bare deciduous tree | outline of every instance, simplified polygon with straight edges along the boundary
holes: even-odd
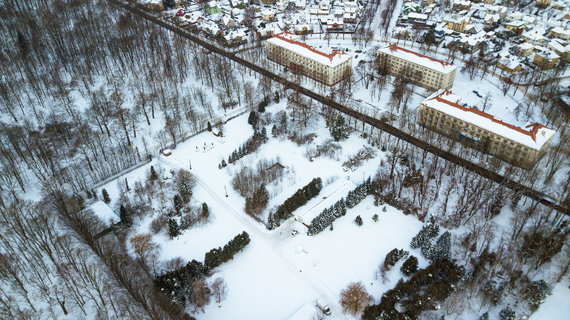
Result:
[[[345,313],[349,313],[353,315],[357,315],[372,301],[372,297],[366,290],[361,282],[355,282],[349,284],[341,293],[340,299],[340,303]]]
[[[228,290],[227,285],[223,278],[219,277],[212,282],[211,287],[212,294],[214,297],[216,301],[216,303],[220,304],[222,300],[226,298]]]

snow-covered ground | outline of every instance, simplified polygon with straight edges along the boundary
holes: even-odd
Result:
[[[570,281],[567,277],[566,279],[557,284],[553,289],[550,295],[530,318],[529,320],[541,320],[568,319],[570,316]]]
[[[130,181],[144,179],[151,164],[162,170],[188,168],[198,179],[198,184],[194,189],[193,198],[208,203],[212,217],[205,225],[195,226],[173,240],[163,233],[155,236],[154,241],[160,245],[160,262],[179,257],[186,261],[194,259],[202,261],[205,253],[215,247],[222,246],[235,235],[243,231],[250,233],[251,243],[232,260],[214,270],[225,278],[229,288],[228,298],[218,307],[214,302],[205,309],[205,313],[195,315],[200,319],[225,319],[229,317],[237,319],[286,319],[304,304],[311,303],[321,297],[331,306],[335,319],[354,319],[343,314],[338,304],[339,294],[349,282],[362,281],[377,302],[383,292],[392,287],[400,276],[399,265],[390,272],[385,283],[377,277],[377,271],[386,254],[394,248],[409,250],[409,241],[422,226],[415,216],[407,216],[397,209],[387,206],[386,212],[375,206],[371,195],[355,207],[348,210],[347,215],[335,221],[333,231],[327,230],[316,236],[306,236],[306,227],[290,218],[274,231],[268,231],[264,226],[244,213],[244,199],[231,188],[231,175],[241,163],[254,164],[258,159],[279,156],[281,162],[290,171],[282,189],[271,201],[269,207],[276,206],[315,177],[322,177],[324,184],[321,194],[293,213],[306,223],[323,210],[344,196],[366,177],[373,174],[383,154],[364,162],[363,166],[352,172],[343,172],[341,163],[362,148],[366,141],[354,134],[341,143],[342,150],[338,161],[323,157],[310,161],[304,156],[307,146],[298,146],[289,141],[272,138],[255,153],[222,170],[218,169],[218,163],[248,138],[253,131],[247,123],[247,114],[226,123],[224,127],[224,138],[219,138],[206,131],[177,146],[170,157],[160,156],[159,160],[128,174],[117,181],[103,186],[112,194],[118,194],[120,184],[126,176]],[[134,233],[149,233],[151,216],[135,222]],[[315,144],[331,137],[320,119],[316,130],[318,137]],[[365,223],[359,227],[353,221],[359,214]],[[283,103],[269,108],[270,113],[284,107]],[[381,217],[377,223],[370,218],[376,213]],[[300,231],[298,235],[292,236],[292,230]],[[420,257],[420,267],[426,262]],[[118,203],[113,198],[112,206]]]

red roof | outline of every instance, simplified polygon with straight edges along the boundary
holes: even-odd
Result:
[[[310,46],[302,42],[296,41],[282,36],[283,34],[290,35],[294,35],[291,33],[286,31],[273,36],[273,38],[277,38],[286,42],[300,46],[309,50],[314,53],[318,54],[327,58],[331,60],[338,54],[342,56],[343,52],[339,50],[332,50],[332,53],[328,54],[325,53],[317,50]]]
[[[413,51],[400,47],[395,44],[392,44],[387,47],[391,50],[389,51],[402,51],[413,54],[419,57],[428,59],[441,64],[444,66],[451,65],[450,63],[446,62],[427,56],[423,55]]]
[[[466,107],[450,101],[441,97],[453,93],[450,91],[444,91],[432,99],[434,99],[438,101],[467,112],[471,112],[478,115],[489,119],[494,122],[502,125],[508,128],[519,132],[529,136],[536,142],[536,135],[539,129],[548,127],[538,123],[533,123],[526,126],[525,128],[533,128],[529,130],[524,129],[502,121],[489,114],[474,108]]]

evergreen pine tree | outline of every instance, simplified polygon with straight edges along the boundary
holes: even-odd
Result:
[[[355,219],[354,221],[358,226],[362,226],[363,225],[363,221],[361,217],[360,216],[359,214]]]
[[[268,217],[267,224],[268,231],[269,230],[273,230],[275,227],[275,221],[273,213],[270,213]]]
[[[125,206],[121,204],[120,209],[120,217],[121,221],[125,226],[130,227],[132,224],[132,216],[130,212]]]
[[[107,191],[104,187],[102,190],[103,201],[107,204],[108,204],[112,201],[111,200]]]
[[[280,98],[279,93],[278,91],[275,92],[274,101],[275,103],[279,103],[280,102]]]
[[[250,124],[254,129],[257,128],[258,117],[256,112],[252,110],[249,115],[248,118],[248,124]]]
[[[258,112],[261,113],[265,112],[265,108],[266,106],[265,101],[263,101],[259,103],[258,108]]]
[[[372,219],[375,223],[376,222],[380,219],[379,218],[378,214],[374,214],[372,217]]]
[[[207,203],[204,202],[202,205],[202,209],[201,216],[206,219],[209,217],[209,209]]]
[[[176,4],[175,0],[162,0],[163,4],[164,7],[167,8],[174,8]]]
[[[489,316],[488,312],[484,312],[479,319],[480,320],[489,320]]]
[[[287,113],[285,112],[283,112],[280,119],[280,129],[283,133],[287,133],[288,131],[288,120]]]
[[[329,130],[331,135],[335,141],[339,141],[347,138],[348,136],[348,130],[346,126],[345,125],[345,118],[340,115],[336,115],[329,123]]]
[[[450,256],[451,244],[451,234],[447,231],[446,231],[439,237],[434,248],[434,250],[431,259],[433,261],[445,260],[449,260]]]
[[[152,182],[153,181],[158,179],[158,176],[155,170],[154,166],[151,165],[150,170],[150,174],[149,178]]]
[[[413,237],[411,242],[410,244],[411,248],[419,248],[424,246],[425,244],[430,242],[433,238],[437,236],[439,232],[439,226],[436,225],[432,223],[429,223],[424,225],[417,235]]]
[[[510,306],[507,306],[507,307],[501,310],[499,314],[501,320],[515,320],[516,318],[516,312],[511,309]]]
[[[168,224],[168,233],[171,239],[172,238],[176,238],[179,234],[180,236],[180,229],[178,223],[173,219],[169,219]]]
[[[208,120],[207,125],[207,130],[211,132],[212,130],[212,126],[210,122]]]
[[[184,205],[181,196],[178,194],[176,194],[173,199],[174,208],[177,214],[180,215],[182,209]]]

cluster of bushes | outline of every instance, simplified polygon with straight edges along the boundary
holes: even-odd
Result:
[[[240,234],[237,235],[231,240],[222,248],[215,248],[206,253],[204,263],[205,267],[209,270],[211,270],[217,267],[223,263],[233,259],[233,256],[245,248],[249,244],[250,240],[248,233],[244,231]]]
[[[231,182],[234,189],[244,198],[252,195],[255,190],[261,185],[267,185],[274,181],[282,178],[285,172],[284,167],[281,165],[279,156],[272,159],[260,159],[254,167],[252,164],[242,166],[234,175]]]
[[[337,155],[342,149],[340,145],[332,140],[327,140],[321,144],[316,146],[316,148],[308,148],[305,155],[308,158],[317,158],[323,156],[333,159],[338,160]]]
[[[166,212],[162,212],[151,222],[150,229],[156,234],[166,229],[170,237],[174,238],[197,223],[207,220],[209,216],[209,209],[206,203],[198,207],[193,207],[189,204],[192,197],[192,191],[196,183],[196,178],[188,171],[183,169],[178,171],[174,180],[177,192],[172,199],[172,207]],[[131,211],[138,209],[135,207],[126,207],[126,214],[132,214]],[[151,167],[151,172],[150,176],[157,175],[153,167]],[[134,190],[143,190],[140,186]],[[150,211],[150,208],[145,209]]]
[[[174,302],[183,303],[191,298],[191,293],[190,286],[194,279],[197,279],[202,277],[208,272],[203,263],[193,260],[182,267],[178,269],[159,276],[154,282],[155,286],[162,292],[171,298]]]
[[[361,166],[364,161],[367,160],[374,158],[375,154],[376,154],[373,148],[369,147],[364,147],[366,148],[361,149],[358,153],[351,157],[346,161],[342,164],[343,170],[346,171],[353,171],[357,168]]]
[[[268,138],[264,127],[261,131],[255,131],[253,135],[241,146],[236,150],[232,152],[228,159],[228,163],[232,164],[243,157],[256,151],[263,143],[267,142]],[[223,162],[219,166],[220,168],[226,166],[225,161],[221,161]]]
[[[418,319],[421,313],[427,310],[435,310],[439,307],[439,303],[444,300],[449,296],[460,279],[462,275],[462,269],[451,261],[447,260],[441,260],[433,263],[426,268],[415,272],[408,281],[400,280],[394,288],[384,293],[379,304],[366,307],[362,316],[362,320],[383,319]]]
[[[254,191],[250,197],[246,197],[245,206],[245,212],[254,217],[258,216],[267,207],[269,199],[269,194],[267,190],[264,185],[262,185]]]
[[[209,208],[206,203],[202,203],[202,206],[198,208],[184,207],[180,202],[181,196],[177,194],[174,198],[174,211],[169,214],[168,223],[168,233],[170,238],[174,238],[181,234],[185,230],[200,222],[208,220],[209,216]]]
[[[394,248],[393,250],[389,252],[386,256],[383,264],[380,271],[381,271],[382,275],[384,276],[387,271],[391,270],[391,268],[395,266],[401,259],[407,257],[409,253],[409,252],[402,249],[400,249]]]
[[[322,182],[321,178],[317,177],[312,180],[309,184],[298,190],[289,198],[281,205],[277,208],[274,214],[270,214],[268,222],[268,228],[271,230],[279,226],[282,220],[288,219],[295,210],[304,205],[311,199],[318,195],[322,188]]]
[[[308,228],[308,235],[313,235],[317,234],[321,232],[328,227],[338,218],[346,214],[346,207],[344,199],[341,199],[332,206],[324,210],[317,216],[312,220]]]

